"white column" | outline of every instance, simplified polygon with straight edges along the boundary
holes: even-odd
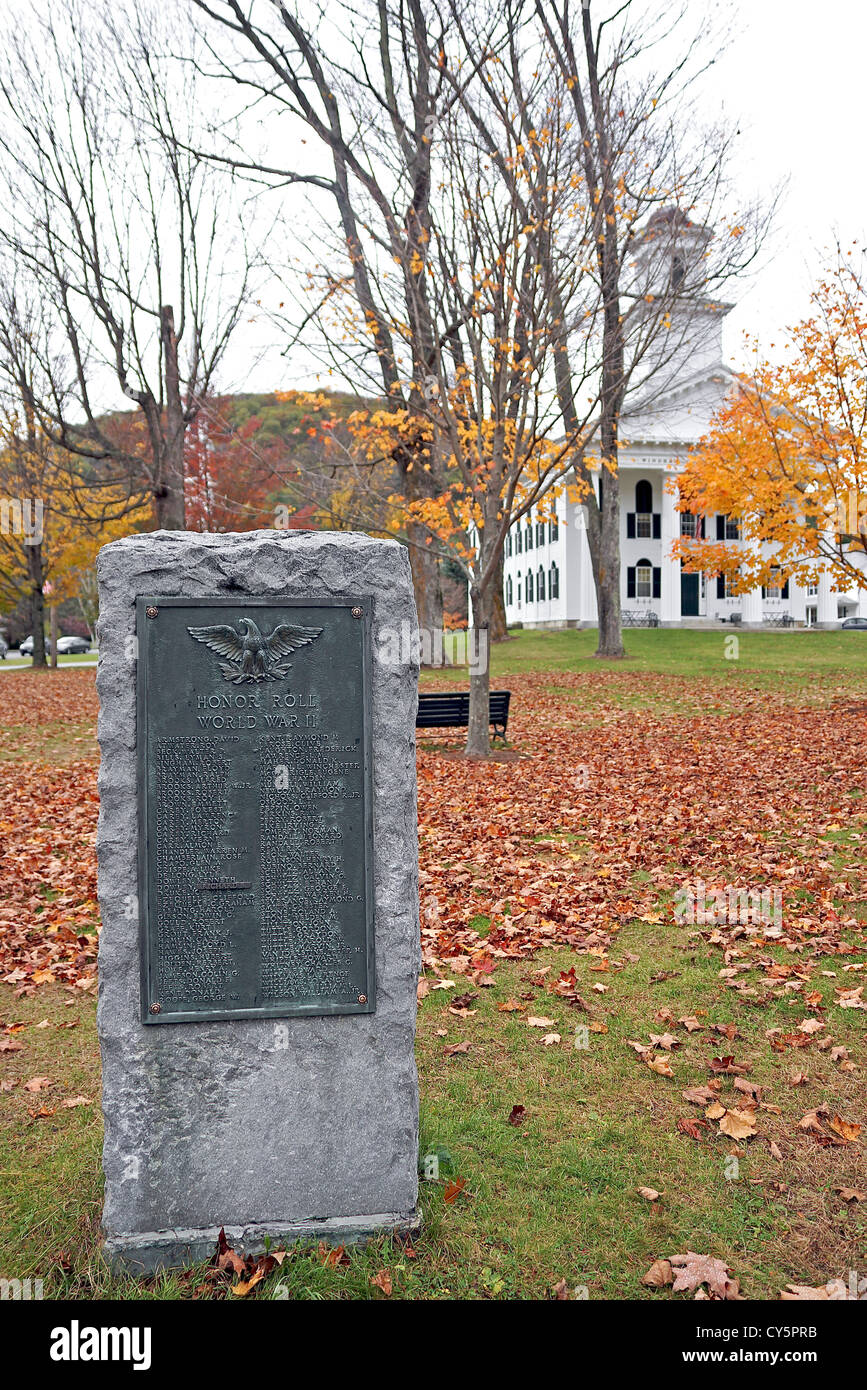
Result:
[[[578,540],[579,574],[579,615],[582,623],[593,625],[598,621],[595,586],[593,576],[588,536],[586,526],[582,526],[577,532]]]
[[[744,624],[759,626],[762,622],[762,591],[760,586],[743,595],[742,620]]]
[[[806,609],[807,603],[806,588],[792,579],[789,579],[789,611],[795,622],[804,623],[806,619]]]
[[[833,622],[837,617],[837,594],[831,590],[831,575],[827,569],[823,569],[819,578],[817,602],[817,621],[819,625]]]
[[[667,484],[673,475],[665,470],[661,474],[662,497],[661,502],[661,583],[660,619],[663,624],[678,624],[681,619],[681,565],[679,559],[670,557],[671,546],[680,534],[680,516],[677,510],[677,493],[669,490]]]

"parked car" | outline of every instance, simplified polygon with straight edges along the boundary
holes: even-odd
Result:
[[[841,625],[841,630],[867,630],[867,617],[856,617],[846,618]]]
[[[59,637],[57,644],[58,654],[63,655],[83,654],[91,651],[91,644],[89,640],[75,635]],[[20,655],[29,656],[33,654],[33,635],[29,635],[20,644],[19,649]],[[50,655],[50,642],[46,637],[45,645],[46,655]]]

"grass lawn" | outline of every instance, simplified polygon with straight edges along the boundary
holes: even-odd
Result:
[[[92,652],[76,655],[59,655],[58,660],[59,666],[96,665],[98,658],[98,652]],[[0,673],[5,670],[33,669],[32,657],[22,657],[15,655],[8,655],[0,665]]]
[[[546,1298],[562,1280],[572,1297],[658,1299],[691,1297],[643,1287],[641,1278],[655,1259],[691,1250],[725,1259],[747,1298],[774,1299],[788,1283],[816,1285],[867,1268],[867,1179],[864,1158],[866,1015],[857,1000],[867,958],[863,812],[867,642],[860,633],[738,633],[738,659],[726,658],[726,633],[639,629],[627,633],[628,662],[597,663],[592,632],[521,633],[493,650],[493,681],[513,688],[512,761],[471,766],[456,756],[460,738],[425,739],[419,754],[424,989],[418,1024],[422,1170],[436,1157],[440,1176],[420,1184],[424,1227],[412,1250],[385,1240],[348,1254],[335,1269],[312,1247],[295,1251],[250,1297],[383,1298],[372,1278],[387,1269],[395,1298]],[[99,1255],[101,1125],[94,992],[60,979],[34,987],[0,983],[0,1234],[3,1277],[43,1277],[46,1297],[149,1298],[231,1297],[226,1287],[203,1287],[201,1268],[149,1281],[113,1280]],[[93,882],[63,909],[63,884],[84,874],[93,822],[81,809],[93,787],[91,672],[27,674],[0,686],[7,794],[0,813],[12,850],[4,873],[31,878],[19,910],[33,915],[32,948],[56,931],[64,910],[87,922]],[[675,919],[671,900],[679,882],[698,874],[711,883],[784,884],[784,932],[703,927]],[[756,1135],[737,1140],[685,1092],[714,1080],[723,1109],[752,1114]],[[426,683],[461,685],[462,672],[424,673]],[[714,1075],[713,1062],[728,1056],[744,1071]],[[735,1082],[758,1088],[756,1109]],[[74,823],[80,842],[57,830]]]
[[[492,681],[502,676],[540,671],[549,673],[555,687],[557,672],[609,672],[619,677],[617,684],[629,685],[628,676],[649,673],[684,679],[706,678],[734,691],[741,685],[758,685],[779,691],[799,691],[812,680],[828,678],[834,688],[864,688],[867,678],[867,632],[815,630],[743,631],[738,630],[624,629],[625,660],[603,662],[593,656],[598,637],[596,629],[568,629],[556,631],[512,629],[508,641],[491,646]],[[450,674],[425,670],[421,676],[424,683],[447,681]]]

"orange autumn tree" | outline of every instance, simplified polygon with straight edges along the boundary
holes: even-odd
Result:
[[[564,487],[593,430],[587,417],[568,428],[555,387],[555,354],[562,341],[561,311],[553,293],[555,282],[576,298],[586,279],[582,265],[574,264],[568,281],[552,248],[564,220],[584,217],[583,189],[565,177],[569,154],[552,108],[551,127],[523,146],[507,123],[500,128],[512,180],[504,180],[489,156],[490,144],[457,112],[441,123],[437,150],[449,179],[442,179],[423,261],[405,269],[424,280],[433,330],[421,363],[413,366],[411,409],[399,398],[378,409],[359,411],[350,421],[368,461],[408,455],[421,476],[412,488],[388,498],[430,553],[453,561],[465,577],[479,650],[471,663],[467,755],[484,757],[489,751],[489,670],[487,644],[508,530],[534,509],[550,506],[552,489]],[[391,328],[396,341],[406,334],[404,361],[412,362],[412,344],[396,303]]]
[[[470,708],[466,750],[468,756],[485,756],[489,751],[489,707],[490,677],[487,640],[493,605],[493,588],[507,532],[514,523],[534,510],[539,518],[553,515],[553,501],[564,489],[581,442],[575,439],[553,439],[542,431],[533,410],[511,412],[515,393],[526,402],[540,389],[529,363],[517,368],[519,347],[514,339],[494,336],[490,374],[482,369],[484,359],[457,372],[454,386],[432,394],[429,417],[423,420],[404,409],[357,412],[350,420],[358,443],[368,459],[388,458],[410,438],[415,457],[425,469],[425,455],[438,454],[437,474],[444,484],[429,496],[406,497],[395,493],[389,498],[397,514],[411,517],[433,553],[455,561],[466,577],[477,647],[470,660]],[[511,391],[488,399],[483,412],[477,411],[479,375],[493,381],[510,377]],[[580,496],[580,484],[570,480],[569,493]],[[504,370],[508,361],[515,371]]]
[[[150,524],[150,509],[146,494],[127,491],[93,464],[85,477],[80,461],[52,443],[24,403],[12,404],[8,389],[0,409],[0,531],[0,605],[11,607],[24,600],[28,607],[34,643],[33,662],[37,667],[46,665],[44,634],[44,598],[50,591],[53,604],[78,596],[82,585],[88,586],[97,551],[107,541]],[[13,522],[18,514],[37,524],[6,525],[6,516],[11,510]]]
[[[829,568],[837,588],[867,587],[867,291],[863,263],[839,250],[835,262],[811,294],[812,315],[791,329],[786,360],[774,364],[758,359],[687,459],[678,481],[681,510],[700,515],[723,513],[740,518],[740,540],[728,543],[711,538],[681,539],[674,548],[688,570],[730,575],[739,593],[780,578],[792,578],[801,584],[816,583],[820,568]]]

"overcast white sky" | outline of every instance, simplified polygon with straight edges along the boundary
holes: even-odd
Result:
[[[821,270],[824,254],[837,233],[844,244],[867,245],[867,162],[865,158],[867,7],[863,0],[823,0],[819,5],[802,0],[740,0],[740,32],[707,79],[709,112],[717,101],[740,124],[742,147],[740,170],[746,188],[771,186],[788,177],[775,229],[755,277],[740,293],[737,306],[726,319],[724,345],[735,364],[741,364],[743,332],[759,335],[766,350],[785,326],[807,313],[809,288]],[[704,0],[689,0],[701,8]]]
[[[734,35],[730,46],[702,80],[702,100],[711,121],[723,111],[740,128],[740,155],[733,171],[746,197],[787,180],[775,228],[754,274],[740,286],[732,285],[729,298],[738,301],[724,324],[724,352],[735,366],[745,365],[743,334],[757,335],[768,354],[787,326],[809,311],[808,292],[837,233],[843,242],[867,246],[867,161],[865,155],[867,0],[823,0],[819,5],[802,0],[687,0],[697,19],[710,12],[735,11]],[[313,385],[306,353],[283,359],[272,350],[248,374],[250,336],[242,359],[232,354],[225,368],[234,388],[259,389]],[[257,329],[251,324],[247,332],[255,339]]]
[[[722,113],[739,125],[739,153],[732,170],[746,200],[787,180],[775,226],[755,273],[742,285],[732,284],[727,296],[738,302],[724,324],[724,351],[734,366],[744,366],[743,333],[755,335],[769,354],[788,326],[809,311],[808,295],[837,233],[843,243],[867,247],[867,162],[865,158],[867,0],[686,0],[688,17],[698,24],[710,17],[733,16],[731,44],[701,81],[701,101],[711,122]],[[220,376],[224,390],[261,390],[316,385],[310,354],[301,350],[284,358],[274,340],[274,328],[263,319],[245,324],[230,348]],[[36,12],[50,8],[53,0],[20,0]],[[605,13],[606,0],[594,0],[594,14]],[[658,0],[643,0],[653,13]],[[299,199],[299,222],[307,221]]]

